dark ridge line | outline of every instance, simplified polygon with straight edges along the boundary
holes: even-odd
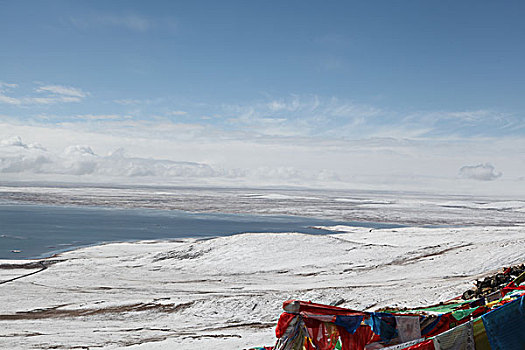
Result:
[[[181,311],[190,307],[194,303],[193,301],[188,303],[176,304],[139,303],[124,305],[112,306],[100,309],[93,308],[83,309],[60,309],[63,305],[56,306],[51,308],[41,309],[37,309],[29,311],[17,312],[14,314],[0,314],[0,321],[19,320],[55,319],[60,318],[82,317],[89,316],[109,314],[120,314],[130,312],[157,311],[163,313],[173,313]]]
[[[47,269],[48,268],[46,264],[43,263],[45,262],[39,261],[38,264],[39,265],[41,266],[41,269],[24,275],[18,276],[8,280],[0,281],[0,284],[4,284],[10,282],[26,277],[39,273]]]

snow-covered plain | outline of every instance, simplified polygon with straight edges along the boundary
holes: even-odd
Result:
[[[365,191],[312,190],[300,189],[256,189],[214,188],[117,186],[83,185],[70,186],[60,185],[0,184],[0,200],[46,204],[110,206],[128,208],[146,208],[183,210],[193,212],[209,212],[290,215],[295,215],[326,218],[345,221],[364,221],[396,223],[414,225],[506,225],[525,224],[525,200],[522,196],[510,197],[478,197],[463,195],[447,195],[407,192]]]
[[[22,349],[120,348],[133,349],[243,349],[253,346],[274,344],[274,325],[280,314],[283,301],[293,298],[323,303],[340,303],[343,307],[371,310],[384,306],[420,306],[455,297],[471,286],[474,280],[502,267],[525,261],[525,234],[523,201],[512,199],[493,200],[386,194],[354,194],[317,192],[211,190],[199,193],[201,201],[188,198],[186,209],[198,211],[207,205],[209,211],[295,213],[342,219],[386,218],[380,221],[403,223],[461,225],[442,227],[414,227],[374,230],[346,226],[329,227],[334,233],[330,235],[251,233],[198,241],[192,239],[158,242],[115,243],[75,250],[44,260],[45,269],[31,261],[0,260],[0,281],[35,272],[31,275],[0,285],[0,347]],[[71,189],[43,190],[48,196],[39,196],[36,191],[3,190],[1,197],[21,201],[24,196],[33,203],[45,198],[71,204],[75,200],[96,204],[114,194],[113,205],[121,205],[129,190],[120,190],[120,196],[112,189],[98,189],[99,195],[71,195]],[[171,200],[152,202],[165,207],[182,206],[193,190],[162,190]],[[138,189],[126,199],[130,206],[144,205],[135,198],[162,196]],[[464,226],[476,220],[482,223],[475,226]]]

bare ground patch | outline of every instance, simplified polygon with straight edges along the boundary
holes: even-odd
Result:
[[[94,316],[108,314],[117,314],[129,312],[135,312],[154,311],[162,313],[174,313],[185,309],[191,306],[193,302],[178,304],[139,303],[124,305],[114,306],[103,308],[69,309],[60,309],[61,306],[43,309],[37,309],[29,311],[18,312],[14,314],[0,314],[0,321],[15,320],[55,319],[60,318]]]

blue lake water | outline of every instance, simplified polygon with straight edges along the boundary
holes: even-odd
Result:
[[[329,232],[312,228],[314,226],[343,225],[376,228],[385,228],[402,227],[398,225],[362,222],[345,222],[294,216],[277,216],[211,213],[192,213],[180,211],[149,209],[122,209],[95,207],[74,207],[27,204],[0,203],[0,259],[14,259],[44,257],[61,251],[104,242],[189,238],[224,236],[247,232],[297,232],[313,234],[325,234]]]

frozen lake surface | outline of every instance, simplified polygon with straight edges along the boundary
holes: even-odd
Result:
[[[503,226],[525,224],[525,200],[520,197],[490,197],[456,196],[421,193],[362,191],[308,190],[304,189],[256,189],[214,188],[106,186],[63,186],[21,185],[0,186],[0,200],[22,203],[57,205],[100,206],[119,208],[137,208],[179,210],[197,213],[223,213],[263,215],[290,215],[319,218],[348,222],[375,222],[404,224],[413,226],[432,225],[499,225]]]

